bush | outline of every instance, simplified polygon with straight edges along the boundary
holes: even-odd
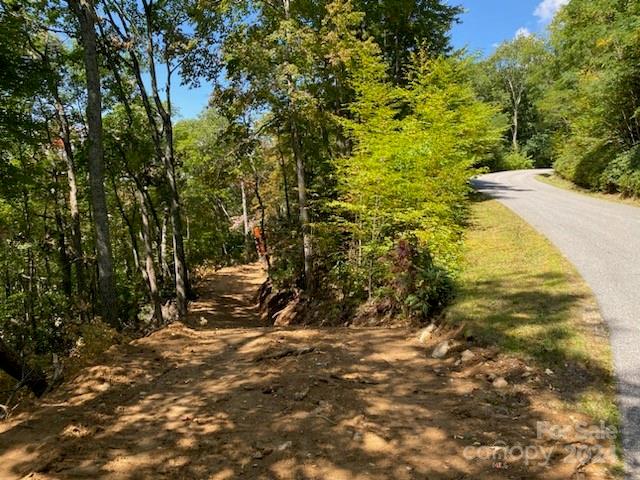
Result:
[[[573,138],[564,144],[554,165],[555,171],[564,178],[572,181],[580,186],[591,189],[600,189],[602,175],[614,153],[610,145],[600,142],[595,142],[591,139]]]
[[[454,287],[452,279],[446,271],[434,264],[430,251],[414,240],[401,239],[397,243],[392,253],[391,269],[393,276],[392,283],[397,304],[406,316],[423,321],[427,320],[440,312],[452,300]]]
[[[532,159],[525,153],[520,151],[510,151],[503,157],[502,162],[502,170],[509,170],[530,169],[534,167],[534,163]]]
[[[600,180],[600,189],[611,192],[619,192],[627,196],[640,196],[640,145],[615,157],[613,161],[611,161],[602,174]]]

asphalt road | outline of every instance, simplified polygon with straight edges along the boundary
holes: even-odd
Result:
[[[537,180],[536,176],[552,170],[526,170],[494,173],[481,176],[472,182],[478,190],[495,198],[515,212],[546,237],[572,262],[595,293],[603,316],[609,327],[615,367],[618,383],[619,400],[622,416],[622,435],[628,478],[640,478],[640,208],[598,199],[554,187]]]

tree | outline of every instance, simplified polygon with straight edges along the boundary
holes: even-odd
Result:
[[[115,288],[115,283],[107,207],[104,186],[104,158],[102,140],[102,97],[95,25],[96,14],[91,0],[69,0],[69,6],[78,20],[79,28],[79,37],[83,50],[87,87],[87,102],[86,111],[88,128],[90,189],[92,202],[93,221],[95,230],[97,259],[102,313],[105,321],[115,327],[119,326]]]
[[[114,75],[118,75],[117,69],[123,64],[131,70],[138,88],[141,100],[148,118],[157,158],[163,161],[168,189],[168,200],[171,216],[175,275],[175,284],[178,313],[180,317],[186,317],[189,288],[188,270],[184,246],[183,224],[174,150],[171,92],[172,77],[181,64],[181,58],[188,50],[188,37],[185,29],[188,20],[180,2],[159,2],[143,0],[141,4],[134,2],[125,2],[121,4],[117,1],[105,2],[104,6],[109,25],[105,40],[109,48],[117,58],[117,62],[113,63]],[[157,64],[164,65],[166,76],[163,101],[158,75]],[[143,78],[143,65],[148,65],[151,88],[149,89]]]
[[[468,180],[476,171],[473,166],[487,156],[500,140],[502,128],[492,126],[492,118],[497,112],[493,107],[478,100],[471,84],[470,61],[458,58],[431,60],[425,52],[413,56],[406,87],[395,87],[386,74],[384,66],[376,56],[365,56],[353,80],[357,99],[349,106],[353,117],[342,119],[355,143],[354,154],[340,161],[340,200],[334,204],[344,212],[337,225],[346,226],[351,237],[353,268],[357,275],[365,275],[369,297],[379,288],[389,286],[390,264],[380,260],[388,257],[400,240],[414,244],[413,248],[433,259],[428,275],[438,266],[450,274],[456,270],[468,188]],[[426,292],[433,286],[432,299],[418,302],[421,310],[431,313],[443,299],[434,291],[440,288],[433,278],[434,284],[423,283]],[[401,298],[401,302],[416,300],[416,296]],[[417,295],[416,286],[409,289]]]
[[[534,35],[519,35],[514,40],[503,43],[496,50],[483,64],[481,68],[481,74],[477,82],[479,91],[485,100],[498,103],[511,120],[510,135],[511,148],[513,152],[519,152],[523,146],[539,132],[541,123],[537,110],[536,103],[541,94],[540,82],[542,81],[541,70],[547,62],[547,52],[543,41]],[[535,150],[534,154],[542,153]]]
[[[552,80],[541,105],[544,112],[555,124],[556,161],[555,166],[557,172],[583,186],[610,191],[620,191],[629,195],[638,195],[640,191],[640,173],[638,167],[640,136],[640,53],[640,39],[637,34],[640,15],[640,6],[635,2],[617,2],[610,0],[572,0],[559,12],[551,27],[551,43],[555,56],[548,72]]]
[[[434,57],[450,53],[450,44],[449,33],[452,25],[458,21],[458,17],[463,11],[463,7],[448,4],[439,0],[356,0],[354,4],[354,10],[366,13],[364,21],[366,30],[373,35],[382,52],[383,57],[392,70],[392,78],[395,83],[403,83],[405,79],[406,68],[409,64],[411,55],[421,48]]]

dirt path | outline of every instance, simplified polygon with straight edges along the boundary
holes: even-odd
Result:
[[[259,327],[259,316],[252,299],[263,276],[258,266],[223,269],[204,281],[201,299],[192,306],[189,328],[178,323],[127,345],[112,348],[97,366],[87,369],[37,405],[0,424],[0,478],[65,479],[75,478],[152,479],[412,479],[539,479],[608,478],[604,467],[591,460],[578,470],[570,449],[587,448],[594,443],[568,435],[559,442],[536,437],[536,421],[546,420],[563,426],[581,418],[569,419],[544,373],[529,369],[520,362],[457,340],[447,357],[438,361],[429,356],[439,337],[421,345],[414,332],[403,329],[278,329]],[[500,447],[478,448],[493,445],[530,446],[528,464],[513,451],[512,462],[500,460]],[[492,385],[493,376],[504,376],[509,384],[500,390]],[[553,454],[547,467],[535,446]],[[476,355],[460,363],[461,352],[470,347]]]

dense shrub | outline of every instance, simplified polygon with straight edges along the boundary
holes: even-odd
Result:
[[[520,151],[510,151],[502,157],[501,170],[511,170],[526,169],[530,169],[534,167],[534,163],[532,159],[524,152]]]
[[[357,100],[350,105],[352,117],[343,123],[355,145],[352,156],[338,161],[340,200],[332,203],[336,216],[325,228],[340,243],[330,248],[335,261],[322,262],[335,267],[328,277],[334,285],[349,284],[348,295],[362,298],[373,297],[392,302],[393,306],[407,315],[425,318],[436,313],[451,298],[451,278],[458,269],[470,177],[478,172],[477,165],[498,148],[504,128],[493,121],[498,115],[496,108],[478,100],[470,83],[470,61],[461,58],[431,59],[423,55],[415,55],[406,87],[395,86],[387,80],[384,66],[374,58],[367,58],[355,76],[353,83]]]
[[[600,178],[600,186],[603,190],[610,191],[618,191],[624,195],[631,196],[640,196],[640,145],[617,156],[607,165]]]

